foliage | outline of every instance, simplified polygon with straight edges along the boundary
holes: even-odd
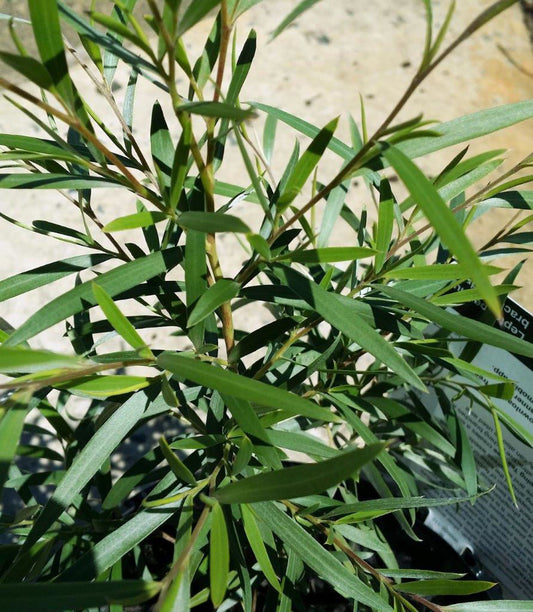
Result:
[[[350,118],[352,144],[336,138],[337,118],[320,128],[267,104],[242,102],[239,97],[255,54],[256,36],[252,30],[242,45],[233,34],[236,19],[261,0],[146,1],[149,14],[139,22],[134,0],[116,1],[110,13],[78,14],[57,0],[28,0],[38,57],[28,55],[16,31],[26,23],[9,23],[17,53],[2,52],[1,59],[23,78],[22,84],[0,76],[0,84],[41,130],[39,137],[0,133],[2,189],[59,189],[79,211],[84,230],[65,227],[61,219],[36,222],[26,229],[79,245],[82,255],[43,265],[0,282],[0,301],[11,299],[70,276],[73,286],[42,306],[18,328],[0,330],[0,365],[5,393],[0,415],[0,484],[21,503],[18,513],[2,515],[2,530],[12,538],[0,548],[0,596],[4,610],[122,609],[143,602],[159,611],[185,610],[205,603],[219,609],[305,610],[305,588],[317,578],[357,609],[378,611],[531,609],[529,602],[462,603],[447,608],[430,600],[433,595],[472,595],[493,585],[460,579],[460,574],[398,571],[395,555],[380,529],[379,517],[392,512],[399,528],[412,537],[417,508],[475,499],[486,492],[479,483],[464,427],[458,427],[453,402],[442,399],[442,416],[423,410],[416,394],[451,387],[470,397],[476,410],[495,412],[489,396],[513,391],[509,380],[486,385],[484,375],[452,351],[456,338],[485,343],[531,358],[533,347],[490,325],[501,315],[502,298],[513,289],[518,267],[499,285],[490,281],[499,268],[486,264],[496,246],[511,243],[513,253],[529,252],[523,220],[514,222],[476,252],[464,233],[474,218],[498,206],[530,210],[533,192],[516,189],[530,180],[531,156],[483,186],[479,183],[501,164],[500,150],[469,157],[465,148],[435,177],[428,179],[412,160],[533,117],[533,101],[518,102],[431,126],[420,117],[397,123],[397,115],[423,80],[454,48],[514,2],[500,0],[484,11],[458,38],[443,46],[454,3],[441,30],[433,32],[430,0],[425,0],[428,28],[423,58],[405,94],[373,134]],[[98,115],[70,74],[62,28],[76,33],[99,92],[120,125],[121,135],[108,128],[108,116]],[[138,81],[153,81],[173,117],[154,99],[151,115],[149,152],[138,144],[133,126],[147,121],[132,111]],[[159,443],[120,473],[113,467],[124,447],[143,426],[160,427],[165,415],[175,429],[159,431]],[[92,204],[93,191],[112,187],[136,197],[137,209],[104,225]],[[306,150],[289,155],[281,180],[274,181],[270,167],[277,130],[290,129],[310,140]],[[32,348],[31,341],[56,324],[61,324],[73,348],[68,355]],[[376,209],[376,221],[345,203],[353,176],[362,177]],[[206,17],[214,22],[202,55],[190,59],[185,42],[189,30]],[[221,232],[232,234],[246,261],[234,272],[218,255]],[[485,322],[472,322],[446,307],[483,299],[491,313]],[[219,181],[220,171],[238,155],[249,173],[240,185]],[[338,157],[338,173],[324,185],[320,180],[320,163],[327,151]],[[270,321],[254,331],[246,331],[245,307],[270,313]],[[130,71],[122,112],[112,86],[120,66]],[[333,230],[343,221],[351,230],[351,240],[341,247],[329,244]],[[19,457],[30,454],[54,464],[32,472],[20,468]],[[70,421],[68,412],[79,396],[91,401],[80,423]],[[317,0],[298,3],[274,33],[278,34]],[[243,200],[258,220],[252,229],[233,210]],[[175,343],[170,351],[149,340],[147,330],[158,330]],[[42,433],[50,443],[33,449],[24,443],[24,432]],[[428,481],[446,492],[439,500],[422,497],[419,488]],[[250,124],[263,124],[263,150],[250,137]],[[44,504],[35,492],[39,485],[54,485]],[[402,180],[408,195],[391,187],[393,173]],[[136,231],[144,242],[125,242],[125,231]],[[122,338],[122,350],[108,349],[110,338]],[[507,422],[516,434],[531,443],[519,425]],[[319,224],[314,209],[326,203]],[[469,381],[462,385],[452,380],[458,373]]]

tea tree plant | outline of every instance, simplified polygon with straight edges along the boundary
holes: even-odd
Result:
[[[3,402],[0,408],[0,484],[19,504],[2,516],[0,601],[4,610],[127,609],[135,603],[160,611],[202,609],[313,610],[312,590],[318,586],[353,610],[402,611],[532,610],[530,601],[437,604],[431,595],[472,595],[492,587],[490,582],[459,580],[460,574],[398,568],[395,553],[382,533],[380,517],[391,513],[399,530],[416,539],[416,509],[470,501],[485,493],[461,418],[443,391],[461,376],[460,392],[471,398],[473,411],[488,411],[528,445],[532,436],[492,403],[491,397],[512,395],[512,383],[470,366],[468,356],[481,342],[531,358],[533,347],[493,326],[521,268],[513,267],[501,284],[492,283],[491,249],[509,243],[515,253],[528,253],[525,217],[518,217],[477,252],[464,233],[474,218],[498,207],[530,210],[533,196],[526,188],[532,156],[500,174],[500,150],[469,157],[466,148],[450,160],[436,177],[427,178],[413,160],[533,117],[532,100],[485,110],[444,123],[396,119],[408,99],[435,67],[464,40],[514,3],[509,0],[493,3],[454,40],[446,36],[454,2],[440,30],[434,31],[431,0],[424,0],[428,30],[420,64],[404,95],[373,134],[350,118],[352,143],[336,139],[337,118],[319,128],[274,107],[239,99],[257,47],[253,30],[243,41],[233,34],[237,19],[261,0],[147,0],[144,18],[135,10],[136,0],[117,1],[108,12],[77,13],[56,0],[28,0],[31,25],[15,18],[8,24],[16,50],[0,56],[20,78],[0,77],[6,96],[40,129],[40,136],[0,134],[2,189],[59,189],[80,213],[80,228],[65,227],[60,216],[25,228],[80,246],[79,256],[44,264],[0,282],[0,300],[8,300],[70,276],[72,287],[41,306],[19,327],[0,330]],[[293,130],[309,139],[305,150],[288,153],[281,180],[271,175],[272,150],[280,130]],[[93,201],[101,187],[137,200],[131,212],[104,224]],[[147,424],[155,430],[160,441],[121,472],[114,466],[127,444]],[[73,349],[63,354],[31,347],[38,334],[60,323]],[[345,202],[355,176],[361,177],[377,210],[376,221]],[[109,108],[99,115],[70,70],[78,58]],[[132,111],[137,82],[152,81],[165,105],[154,100],[150,118]],[[186,43],[188,31],[204,18],[213,20],[211,34],[199,57],[190,57]],[[219,256],[221,232],[237,237],[243,266],[234,270]],[[485,321],[470,321],[448,307],[482,299],[488,307]],[[247,173],[239,185],[221,181],[219,173],[239,156]],[[243,307],[270,312],[270,322],[248,332]],[[321,176],[321,161],[328,150],[338,157],[338,173],[327,182]],[[80,395],[91,402],[81,422],[69,420],[69,409]],[[256,212],[257,224],[251,229],[232,209],[241,201]],[[117,99],[112,86],[120,68],[130,73],[123,102]],[[441,415],[424,409],[423,394],[430,389],[439,393]],[[332,233],[342,221],[351,232],[344,246],[329,246]],[[28,472],[19,459],[28,454],[55,462]],[[38,56],[29,55],[18,32],[32,27]],[[304,1],[280,24],[277,34],[315,2]],[[419,494],[428,481],[446,492],[435,500]],[[149,151],[135,137],[149,122]],[[389,179],[394,172],[408,190],[401,197]],[[251,137],[251,125],[264,125],[261,146]],[[41,434],[42,447],[27,446],[25,434]],[[143,243],[126,242],[124,230],[138,230]],[[108,342],[118,335],[128,348],[116,351]],[[3,222],[25,225],[13,214],[2,213]],[[456,340],[466,340],[468,351],[454,353]],[[164,330],[156,338],[148,343],[146,330]],[[65,39],[75,33],[77,51]],[[39,485],[49,485],[44,504]]]

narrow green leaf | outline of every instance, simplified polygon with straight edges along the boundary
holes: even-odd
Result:
[[[307,417],[327,422],[337,422],[339,417],[327,409],[321,407],[310,401],[278,388],[190,358],[181,355],[165,352],[157,357],[158,365],[162,368],[170,371],[184,379],[188,379],[228,395],[264,406],[286,411],[291,414]]]
[[[16,393],[2,406],[5,411],[0,420],[0,494],[8,477],[8,473],[17,450],[24,423],[25,417],[30,409],[29,402],[31,398],[31,393],[25,392]]]
[[[181,135],[175,150],[172,166],[170,186],[170,194],[169,198],[171,210],[176,210],[182,193],[187,175],[191,140],[191,123],[187,122],[184,127]]]
[[[159,439],[159,446],[172,471],[178,479],[194,487],[197,483],[196,479],[192,473],[187,467],[172,450],[164,436]]]
[[[137,71],[142,73],[151,80],[149,75],[144,71],[158,73],[158,68],[154,65],[140,56],[132,52],[128,49],[113,35],[105,35],[102,31],[95,28],[77,12],[70,8],[62,2],[58,0],[59,11],[62,19],[66,22],[79,34],[85,36],[106,51],[104,58],[104,73],[107,81],[111,83],[116,67],[116,58],[120,58],[127,64],[132,67]]]
[[[98,188],[104,188],[119,187],[123,185],[113,180],[96,176],[78,175],[74,173],[70,174],[46,173],[17,173],[15,174],[0,174],[0,189],[69,189],[78,190]]]
[[[496,601],[467,602],[442,607],[443,612],[533,612],[533,600],[524,601],[512,600],[500,600]]]
[[[338,117],[327,124],[315,137],[301,157],[298,161],[288,178],[283,190],[277,202],[278,207],[283,210],[295,199],[304,186],[309,177],[320,160],[330,141],[334,133],[338,123]]]
[[[389,604],[349,570],[332,554],[300,525],[272,502],[257,503],[253,507],[254,514],[271,529],[281,540],[285,546],[296,554],[301,560],[345,597],[352,598],[368,607],[375,612],[393,612]]]
[[[529,99],[515,103],[506,104],[465,115],[447,122],[438,124],[439,136],[431,136],[414,139],[399,144],[397,148],[403,152],[406,156],[412,159],[461,143],[489,134],[533,117],[533,100]]]
[[[0,372],[7,373],[30,373],[59,368],[75,368],[83,365],[83,361],[77,357],[58,354],[49,351],[33,350],[20,347],[9,347],[4,345],[0,347]]]
[[[307,302],[309,306],[324,318],[330,324],[356,342],[382,362],[403,379],[417,388],[425,391],[426,387],[412,369],[390,343],[388,342],[360,316],[354,300],[336,293],[327,291],[309,279],[289,268],[283,268],[282,273],[287,281],[287,285]]]
[[[6,610],[17,610],[21,612],[58,612],[58,610],[85,609],[85,610],[108,606],[110,602],[127,605],[139,604],[152,598],[161,590],[161,583],[141,580],[125,580],[123,581],[109,581],[62,583],[49,582],[45,583],[10,584],[0,584],[0,598]]]
[[[504,381],[506,382],[482,385],[478,387],[478,391],[488,396],[505,400],[511,400],[513,397],[515,389],[515,384],[510,381]]]
[[[140,212],[117,218],[105,225],[101,230],[105,232],[115,232],[138,228],[150,227],[156,223],[168,218],[166,214],[161,212]]]
[[[452,595],[456,596],[463,595],[469,595],[485,591],[494,587],[496,583],[477,580],[456,580],[435,579],[431,580],[422,580],[403,583],[394,587],[398,590],[407,593],[412,593],[425,596],[448,595]]]
[[[329,242],[332,233],[336,223],[341,213],[349,186],[350,181],[345,181],[330,192],[327,198],[326,205],[322,219],[320,228],[317,239],[317,246],[320,248],[326,247]],[[271,117],[269,115],[267,119]]]
[[[117,332],[131,347],[139,352],[139,356],[146,358],[153,357],[152,353],[135,328],[121,311],[105,290],[97,283],[93,282],[92,287],[93,294],[99,306],[110,323]]]
[[[380,199],[378,211],[378,217],[375,243],[377,252],[374,265],[376,272],[380,272],[386,259],[388,252],[393,230],[394,218],[394,211],[395,201],[388,181],[384,179],[380,184]]]
[[[255,557],[265,577],[274,589],[281,593],[281,586],[275,572],[269,557],[260,532],[254,517],[253,511],[246,505],[242,505],[241,509],[246,536],[249,542]]]
[[[92,292],[92,282],[88,281],[77,286],[51,301],[42,307],[24,323],[4,342],[4,346],[11,346],[22,343],[55,324],[96,304],[96,300]],[[117,295],[159,274],[163,274],[174,267],[181,259],[182,253],[180,248],[172,248],[165,251],[157,252],[122,265],[110,271],[101,274],[98,278],[98,284],[112,297]]]
[[[26,78],[42,89],[49,90],[53,83],[50,74],[42,63],[35,59],[27,56],[22,56],[0,51],[0,59],[6,64],[12,68],[18,73]]]
[[[206,233],[226,232],[245,233],[251,233],[250,229],[240,218],[227,214],[216,212],[216,213],[193,211],[183,212],[178,218],[177,223],[182,227]]]
[[[54,281],[74,273],[97,265],[109,259],[110,255],[100,254],[85,255],[78,256],[63,260],[50,263],[40,267],[23,272],[0,281],[0,302],[25,293],[42,286],[46,286]]]
[[[475,284],[489,307],[497,318],[501,318],[501,304],[475,251],[454,214],[446,204],[433,185],[406,155],[394,147],[388,146],[384,152],[384,156],[394,168],[408,189],[417,204],[422,210],[443,242],[465,267],[469,277]]]
[[[246,434],[257,440],[261,441],[268,445],[272,444],[269,434],[264,428],[256,412],[248,401],[223,394],[222,397],[226,405],[236,422],[243,431]],[[281,463],[278,458],[275,465],[281,469]]]
[[[191,2],[187,7],[182,17],[179,21],[175,37],[179,38],[197,23],[219,4],[221,0],[200,0],[202,1]]]
[[[296,19],[304,12],[310,8],[320,0],[301,0],[297,6],[290,12],[274,30],[271,35],[271,39],[276,38],[280,34]]]
[[[207,117],[230,119],[239,122],[244,121],[254,116],[254,112],[253,108],[249,109],[244,109],[221,102],[191,102],[180,105],[176,108],[177,112],[184,112],[190,114],[195,114]]]
[[[438,306],[461,305],[470,302],[482,299],[480,292],[476,289],[465,289],[467,290],[456,291],[437,296],[431,297],[431,303]],[[502,285],[494,286],[495,291],[498,296],[505,295],[506,297],[509,293],[518,288],[516,285],[511,285],[506,284]]]
[[[376,250],[365,247],[325,247],[327,248],[310,249],[294,251],[282,254],[276,260],[288,260],[300,263],[329,263],[347,261],[353,261],[358,259],[371,257],[376,254]]]
[[[235,65],[230,83],[226,94],[225,103],[234,107],[238,106],[238,97],[249,73],[256,49],[256,32],[252,28],[243,46]],[[218,152],[216,166],[222,162],[223,151],[229,130],[229,119],[225,118],[220,124],[217,141]]]
[[[227,279],[219,279],[199,298],[188,318],[187,327],[191,327],[203,320],[223,304],[237,296],[241,285],[235,281]]]
[[[467,278],[469,274],[469,270],[467,266],[459,264],[434,264],[426,266],[415,266],[407,268],[396,268],[385,272],[381,275],[386,278],[397,279],[420,280],[459,280]],[[499,267],[487,265],[481,265],[488,275],[497,274],[503,270]]]
[[[464,573],[443,572],[427,570],[409,569],[397,569],[381,568],[377,570],[383,575],[392,578],[399,578],[416,579],[420,580],[425,579],[440,579],[455,580],[465,577]]]
[[[138,376],[124,375],[96,375],[76,379],[56,386],[59,388],[65,388],[74,393],[89,397],[104,398],[133,392],[148,386],[153,382],[152,378]]]
[[[33,31],[41,59],[47,71],[50,75],[57,91],[72,110],[76,110],[76,103],[73,86],[69,76],[59,19],[58,7],[56,0],[29,0],[28,2]]]
[[[157,101],[153,104],[150,128],[150,141],[151,153],[161,191],[170,185],[170,179],[174,162],[175,148],[173,144],[169,129],[160,104]]]
[[[508,490],[514,505],[518,507],[517,499],[515,494],[506,454],[503,436],[497,410],[492,408],[491,413],[493,417],[499,453],[502,464],[502,468],[505,476]]]
[[[268,429],[268,435],[269,439],[275,446],[304,453],[310,457],[331,458],[339,455],[340,451],[335,448],[325,444],[313,436],[303,433],[273,429]]]
[[[533,191],[518,190],[512,191],[502,192],[488,199],[481,202],[480,206],[507,208],[512,208],[529,210],[533,209]]]
[[[130,30],[126,25],[111,16],[95,11],[90,11],[89,14],[92,20],[106,28],[107,30],[116,34],[122,39],[126,39],[133,43],[142,50],[150,55],[151,51],[149,44],[135,33]]]
[[[227,588],[229,569],[229,543],[227,529],[223,509],[217,502],[213,507],[211,512],[212,516],[210,541],[209,558],[210,592],[212,602],[215,608],[218,608],[224,599]]]
[[[271,254],[270,247],[268,243],[265,238],[258,234],[247,234],[247,239],[253,249],[262,257],[268,262],[271,258]]]
[[[321,492],[347,479],[355,473],[364,465],[375,458],[385,448],[385,444],[378,443],[344,452],[336,457],[317,463],[300,465],[270,472],[263,473],[231,483],[216,491],[214,495],[221,503],[251,503],[270,500],[291,499]]]
[[[447,311],[411,294],[390,286],[380,286],[379,290],[398,302],[420,314],[429,321],[467,338],[488,344],[524,356],[533,357],[533,344],[520,339],[498,329],[471,319]]]

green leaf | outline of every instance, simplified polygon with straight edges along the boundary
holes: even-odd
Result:
[[[92,20],[103,26],[108,30],[116,34],[122,39],[127,39],[145,52],[150,55],[151,51],[149,44],[144,40],[140,38],[137,34],[133,32],[124,24],[111,16],[95,11],[90,11],[89,13]]]
[[[396,268],[385,272],[381,275],[386,278],[397,279],[420,280],[459,280],[468,278],[469,272],[468,267],[463,264],[434,264],[426,266],[415,266],[407,268]],[[482,265],[485,271],[488,275],[497,274],[503,270],[499,267],[487,265]]]
[[[178,218],[177,223],[182,227],[206,233],[226,232],[245,233],[251,233],[250,228],[238,217],[218,212],[214,213],[194,211],[183,212]]]
[[[340,451],[333,447],[326,445],[317,438],[311,435],[303,433],[273,429],[268,429],[268,436],[272,444],[278,447],[304,453],[311,457],[331,458],[339,455]]]
[[[187,122],[184,127],[181,135],[175,150],[172,166],[170,186],[170,193],[169,198],[171,210],[176,210],[183,190],[188,170],[188,162],[189,158],[192,132],[191,123]]]
[[[42,63],[35,59],[30,57],[17,55],[5,52],[0,52],[0,59],[12,68],[18,73],[26,78],[42,89],[49,90],[51,87],[53,82],[50,74]]]
[[[309,279],[289,268],[283,268],[282,273],[286,279],[286,283],[295,293],[303,298],[309,305],[313,309],[334,327],[356,342],[410,384],[417,388],[425,391],[426,387],[412,369],[388,341],[387,341],[361,317],[354,299],[327,291]]]
[[[127,605],[139,604],[152,598],[161,590],[161,583],[141,580],[125,580],[123,581],[109,581],[61,583],[48,582],[43,583],[7,584],[0,584],[0,598],[6,610],[17,610],[21,612],[57,612],[61,610],[81,609],[85,610],[108,606],[110,602]]]
[[[501,304],[475,251],[454,214],[441,197],[434,186],[406,155],[393,147],[389,146],[384,150],[384,155],[394,168],[406,186],[416,203],[422,210],[443,242],[464,266],[469,278],[474,282],[489,307],[497,318],[501,318]]]
[[[23,272],[0,281],[0,302],[25,293],[42,286],[46,286],[54,281],[74,273],[97,265],[108,260],[111,256],[104,254],[93,254],[74,257],[63,260],[50,263],[40,267]]]
[[[376,250],[365,247],[327,247],[325,248],[299,250],[286,253],[276,258],[278,260],[288,260],[300,263],[327,263],[347,261],[353,261],[358,259],[370,257],[376,254]]]
[[[188,318],[187,327],[191,327],[203,320],[223,304],[237,296],[241,285],[235,281],[224,279],[219,279],[200,296]]]
[[[332,554],[300,525],[276,506],[272,501],[253,505],[253,510],[257,517],[269,527],[281,540],[285,547],[293,551],[301,560],[345,597],[352,598],[368,607],[375,612],[393,612],[388,603],[357,577],[353,572],[349,570]]]
[[[250,244],[251,247],[262,257],[266,260],[269,261],[272,257],[269,245],[265,238],[258,234],[247,234],[246,238]]]
[[[487,344],[521,355],[533,358],[533,344],[520,339],[498,329],[471,319],[444,310],[426,301],[411,294],[390,286],[379,286],[379,290],[393,299],[423,316],[429,321],[467,338]]]
[[[20,344],[41,332],[73,315],[83,311],[97,303],[92,292],[92,281],[83,283],[52,300],[41,308],[24,323],[4,342],[4,346]],[[164,251],[154,253],[119,266],[98,276],[98,284],[112,297],[117,295],[159,274],[163,274],[174,267],[181,259],[181,248],[172,248]]]
[[[164,436],[159,439],[159,446],[172,471],[178,479],[194,487],[197,483],[196,479],[192,473],[187,467],[172,450]]]
[[[274,589],[281,593],[281,586],[275,572],[269,557],[260,531],[258,527],[252,510],[246,505],[242,505],[241,509],[245,532],[255,557],[265,577]]]
[[[153,382],[152,378],[138,376],[124,375],[94,375],[80,378],[57,385],[58,388],[65,388],[74,393],[89,397],[104,398],[131,392],[147,387]]]
[[[212,602],[215,608],[219,607],[223,601],[227,588],[229,569],[229,543],[227,529],[223,509],[217,502],[213,507],[211,512],[212,516],[209,555],[210,594]]]
[[[169,218],[166,214],[161,212],[150,212],[144,211],[120,217],[110,222],[103,227],[101,231],[108,232],[115,232],[138,228],[150,227],[156,223]]]
[[[381,568],[377,570],[383,575],[392,578],[423,579],[442,579],[453,580],[460,579],[466,575],[463,573],[441,572],[437,571],[412,569],[397,569]]]
[[[431,303],[439,306],[460,305],[465,303],[482,299],[480,292],[476,289],[467,289],[465,290],[456,291],[440,295],[431,297]],[[512,291],[518,288],[517,286],[505,284],[503,285],[494,286],[495,291],[498,296],[503,295],[507,296]]]
[[[93,294],[104,314],[110,323],[120,336],[133,348],[138,351],[140,357],[151,359],[153,356],[151,350],[147,347],[145,342],[140,336],[135,328],[121,311],[105,290],[97,283],[93,282],[92,287]]]
[[[532,612],[533,608],[533,600],[524,601],[506,600],[500,600],[498,601],[491,601],[469,602],[461,603],[442,607],[443,612]]]
[[[25,392],[16,393],[2,406],[5,411],[0,419],[0,494],[8,477],[8,473],[17,450],[24,423],[25,418],[30,408],[29,403],[31,399],[31,393]]]
[[[438,124],[439,136],[431,136],[418,138],[403,142],[397,146],[406,156],[412,159],[464,142],[489,134],[533,117],[533,100],[529,99],[515,103],[507,104],[465,115],[447,122]]]
[[[0,189],[64,189],[81,190],[85,189],[119,187],[123,185],[111,179],[94,176],[71,174],[45,173],[17,173],[15,174],[0,174]]]
[[[505,400],[511,400],[513,397],[515,389],[515,384],[510,381],[505,381],[507,382],[482,385],[477,388],[478,391],[488,396]]]
[[[278,207],[283,210],[295,199],[304,186],[307,180],[320,160],[330,141],[334,133],[338,123],[338,117],[328,123],[314,138],[293,169],[289,176],[282,192],[277,202]]]
[[[156,171],[160,188],[162,192],[169,186],[174,160],[175,148],[173,144],[169,129],[160,104],[156,101],[152,109],[152,113],[150,129],[150,144],[152,157]]]
[[[458,580],[435,579],[431,580],[422,580],[402,583],[394,588],[403,592],[416,594],[425,596],[448,595],[469,595],[485,591],[493,587],[497,583],[477,580]]]
[[[28,550],[72,504],[76,496],[91,479],[108,457],[142,416],[150,402],[149,396],[142,392],[138,392],[115,411],[96,432],[75,458],[64,477],[35,521],[24,545],[24,550]]]
[[[9,347],[4,345],[0,347],[0,372],[7,373],[29,373],[38,372],[42,370],[51,370],[57,368],[75,368],[82,365],[83,361],[77,357],[58,354],[48,351],[34,350],[18,347]]]
[[[254,116],[254,109],[244,109],[221,102],[190,102],[177,106],[176,111],[200,115],[205,117],[222,118],[229,119],[240,122],[248,119]]]
[[[388,181],[384,178],[380,184],[380,199],[378,211],[378,218],[375,242],[377,252],[375,260],[375,271],[379,273],[385,262],[388,252],[393,230],[394,220],[394,211],[395,201]]]
[[[116,37],[104,34],[95,28],[77,12],[67,6],[62,2],[57,2],[62,19],[68,23],[77,33],[84,36],[106,50],[104,58],[104,72],[109,83],[111,82],[116,66],[116,58],[120,58],[127,64],[131,66],[137,71],[142,73],[150,79],[149,75],[145,75],[145,70],[152,72],[158,73],[158,68],[143,58],[127,49]]]
[[[510,495],[514,505],[518,508],[517,500],[514,488],[505,450],[505,446],[503,436],[503,434],[499,420],[498,412],[494,406],[491,411],[493,418],[497,441],[498,449],[507,486]]]
[[[220,0],[198,0],[189,4],[182,17],[179,21],[175,37],[179,38],[203,18],[213,9],[220,4]]]
[[[336,457],[313,464],[305,464],[255,475],[229,484],[217,490],[214,495],[221,503],[250,503],[264,501],[296,498],[321,492],[347,479],[359,470],[364,465],[375,458],[385,448],[385,444],[379,443],[362,448],[357,448],[344,452]]]
[[[184,379],[189,379],[196,383],[211,388],[228,395],[264,406],[286,411],[293,415],[303,416],[327,422],[338,422],[338,417],[328,409],[323,408],[308,400],[303,399],[296,395],[275,387],[234,373],[181,355],[165,352],[157,357],[157,362],[160,367],[170,371]]]
[[[304,12],[310,8],[320,0],[301,0],[297,6],[292,10],[274,30],[271,35],[271,40],[275,38],[280,34],[296,19]]]
[[[502,192],[488,199],[481,202],[480,206],[496,207],[503,208],[512,208],[529,210],[533,209],[533,191],[517,190],[513,191]]]
[[[34,36],[41,59],[52,80],[55,87],[63,99],[72,110],[76,111],[76,102],[73,86],[68,71],[59,19],[58,7],[56,0],[29,0],[28,3]]]

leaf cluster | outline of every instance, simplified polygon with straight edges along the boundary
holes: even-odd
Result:
[[[512,493],[500,423],[529,446],[532,434],[495,405],[494,398],[512,398],[514,383],[471,364],[472,356],[483,343],[531,359],[532,345],[494,326],[523,264],[508,270],[504,282],[494,282],[494,256],[529,255],[532,234],[525,229],[533,203],[529,157],[499,175],[502,150],[469,156],[467,146],[430,179],[414,160],[533,117],[532,100],[489,109],[431,126],[420,116],[400,123],[396,116],[429,73],[464,40],[514,2],[497,1],[445,47],[453,3],[440,30],[433,32],[431,0],[425,0],[427,32],[421,63],[404,95],[376,131],[369,133],[363,106],[359,123],[350,116],[351,143],[337,137],[338,118],[320,128],[268,104],[240,99],[257,48],[253,29],[242,42],[233,32],[237,19],[261,0],[146,1],[148,14],[139,18],[135,0],[115,1],[110,12],[79,13],[57,0],[28,0],[31,24],[11,19],[8,27],[18,53],[2,52],[0,58],[23,78],[22,84],[0,76],[10,101],[37,126],[39,135],[0,134],[0,189],[58,189],[79,212],[81,229],[64,226],[61,220],[35,220],[30,226],[1,212],[3,220],[39,234],[77,245],[82,254],[42,265],[0,281],[1,303],[70,277],[72,287],[41,306],[20,326],[0,328],[0,490],[14,502],[0,516],[0,600],[6,610],[130,609],[135,603],[156,611],[187,610],[203,604],[222,609],[306,610],[310,586],[317,583],[356,610],[417,611],[531,610],[531,602],[438,603],[437,596],[470,596],[492,588],[493,583],[463,579],[463,574],[398,567],[397,554],[381,529],[380,518],[387,515],[415,541],[418,512],[427,507],[473,502],[491,487],[479,479],[473,450],[454,397],[467,397],[473,409],[493,415],[502,463]],[[496,207],[516,209],[517,217],[477,250],[466,235],[472,221]],[[80,55],[63,36],[66,31],[77,36],[76,46],[86,54],[80,69],[87,71],[120,128],[117,134],[86,98],[71,66]],[[103,223],[94,202],[101,188],[111,188],[135,201],[130,213]],[[309,142],[302,152],[297,143],[277,181],[271,167],[278,130],[290,130]],[[165,103],[153,102],[150,118],[133,114],[136,89],[144,80],[156,85]],[[72,350],[61,354],[31,346],[41,333],[60,323]],[[212,19],[212,29],[200,56],[191,59],[186,42],[189,31],[204,18]],[[121,469],[120,456],[147,429],[158,439]],[[348,204],[353,177],[362,177],[373,212]],[[220,169],[240,158],[247,173],[238,185],[219,180]],[[222,235],[243,252],[238,270],[219,256]],[[273,33],[274,38],[318,0],[299,2]],[[473,321],[460,314],[460,306],[474,302],[486,305],[483,321]],[[336,156],[337,174],[323,183],[320,165],[327,153]],[[31,26],[38,55],[30,56],[16,31]],[[121,68],[129,73],[122,105],[113,87]],[[135,127],[150,125],[148,151],[137,142]],[[438,395],[439,411],[429,411],[423,403],[427,391]],[[70,417],[81,396],[88,410],[78,422]],[[337,247],[332,238],[341,225],[348,229],[346,243]],[[251,332],[245,312],[266,314]],[[262,143],[255,143],[250,125],[262,125]],[[243,220],[242,210],[253,210],[254,223]],[[429,486],[442,494],[428,498]],[[398,176],[406,191],[393,187]]]

